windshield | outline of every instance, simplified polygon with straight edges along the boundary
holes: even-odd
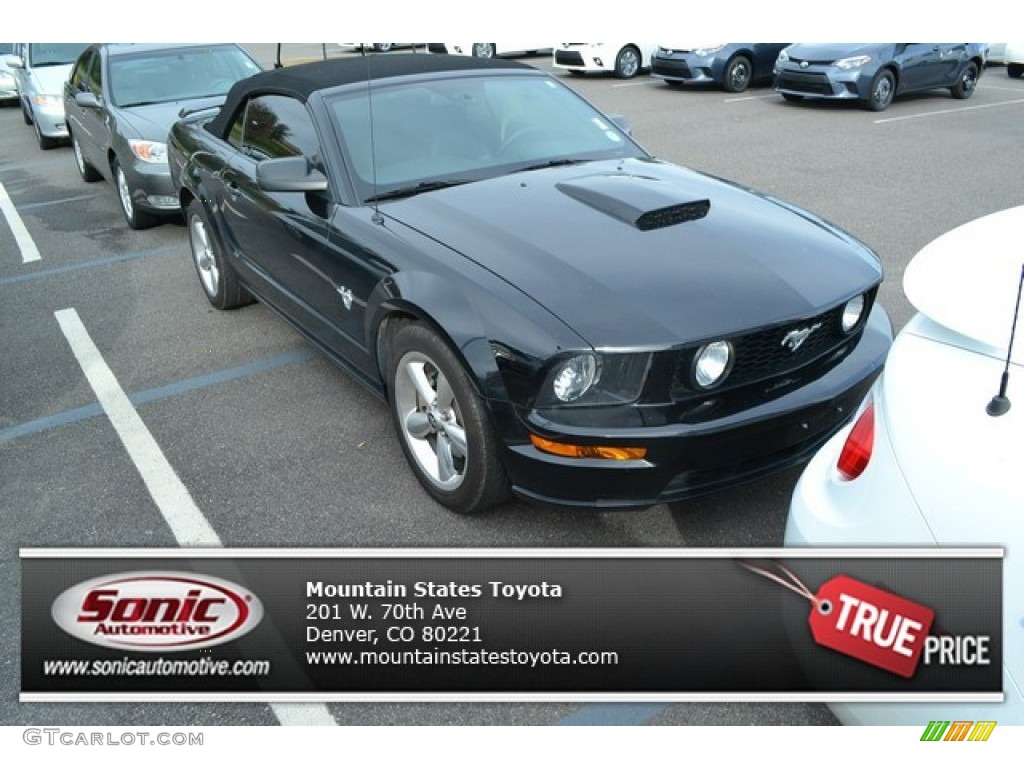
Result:
[[[83,50],[87,47],[89,43],[45,43],[41,44],[28,44],[28,66],[33,67],[42,67],[72,64]]]
[[[111,56],[109,60],[109,89],[113,105],[124,107],[197,99],[225,95],[236,81],[260,72],[258,65],[239,48],[231,46],[182,49],[154,50]]]
[[[400,190],[430,189],[440,181],[472,181],[534,167],[577,161],[646,156],[644,152],[621,130],[570,89],[549,77],[490,74],[374,87],[371,95],[364,89],[343,91],[328,97],[327,101],[362,200]],[[371,141],[370,104],[373,112]]]

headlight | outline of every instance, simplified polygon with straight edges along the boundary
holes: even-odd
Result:
[[[862,55],[860,56],[850,57],[838,60],[834,62],[834,66],[844,70],[856,69],[871,61],[871,56],[867,55]]]
[[[714,44],[716,45],[704,46],[695,49],[694,53],[699,56],[707,56],[717,52],[724,48],[726,44]]]
[[[693,367],[693,375],[695,383],[701,388],[710,389],[720,384],[728,374],[731,369],[734,357],[732,345],[726,341],[715,341],[702,346],[695,355]]]
[[[37,94],[32,97],[33,104],[45,110],[51,110],[59,108],[62,108],[62,99],[58,96],[50,94]]]
[[[139,159],[148,163],[167,163],[167,148],[165,143],[142,140],[130,140],[128,143],[134,155]]]
[[[599,378],[600,374],[600,367],[597,358],[591,354],[583,354],[571,358],[563,363],[553,372],[552,389],[555,396],[561,402],[571,402],[577,400],[584,395]]]
[[[537,400],[537,406],[542,407],[565,405],[608,405],[632,402],[638,398],[646,379],[651,357],[649,353],[633,354],[597,354],[587,352],[559,361],[550,370]]]
[[[849,300],[844,307],[841,322],[842,329],[844,333],[848,333],[858,325],[863,315],[865,307],[865,296],[861,294]]]

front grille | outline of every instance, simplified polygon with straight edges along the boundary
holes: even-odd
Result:
[[[571,50],[557,50],[555,56],[555,63],[560,65],[571,66],[584,66],[583,57],[579,51]]]
[[[686,79],[690,79],[692,75],[690,70],[686,63],[678,61],[658,59],[652,63],[652,74],[661,75]]]
[[[820,95],[833,95],[832,85],[826,75],[815,73],[803,73],[785,71],[778,77],[778,89]]]
[[[816,316],[791,322],[728,339],[734,347],[734,366],[722,386],[711,391],[716,393],[767,380],[770,387],[777,381],[780,387],[799,380],[799,371],[824,358],[858,335],[870,311],[874,295],[872,291],[867,300],[860,327],[851,333],[843,333],[840,323],[845,303]],[[691,375],[694,358],[699,346],[680,352],[675,368],[671,386],[671,396],[677,401],[707,394],[707,390],[696,388]],[[796,343],[800,335],[805,335],[801,343]]]

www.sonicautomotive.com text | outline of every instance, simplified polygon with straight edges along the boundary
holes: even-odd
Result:
[[[217,677],[268,676],[271,670],[271,662],[267,660],[238,660],[234,661],[204,658],[198,659],[167,659],[162,658],[140,659],[126,658],[110,660],[97,659],[91,660],[48,660],[43,663],[44,674],[50,676],[102,677],[107,676],[206,676]]]

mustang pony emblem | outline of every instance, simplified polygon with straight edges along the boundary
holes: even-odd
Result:
[[[787,333],[783,338],[781,344],[792,352],[796,351],[814,331],[821,327],[820,321],[809,327],[800,329],[796,329]]]

